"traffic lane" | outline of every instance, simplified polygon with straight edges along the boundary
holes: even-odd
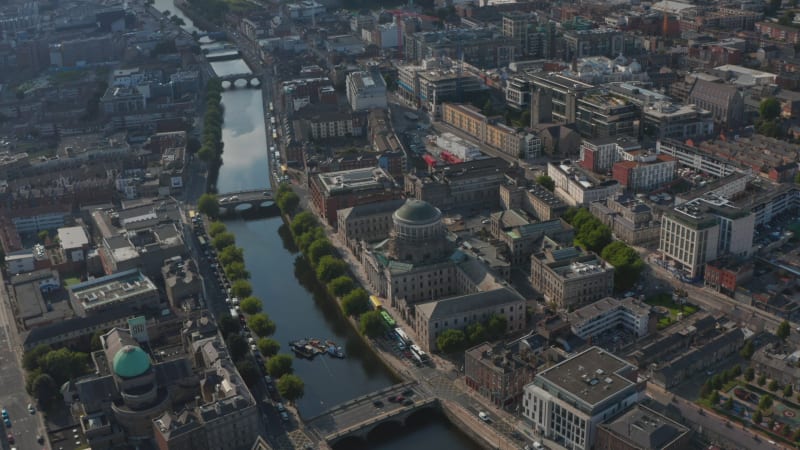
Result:
[[[752,432],[742,428],[742,425],[734,425],[726,426],[724,422],[716,416],[708,414],[697,406],[687,401],[676,398],[676,402],[672,404],[677,407],[685,420],[684,423],[695,428],[699,426],[712,431],[733,441],[747,449],[758,450],[763,450],[774,449],[778,446],[772,444]]]
[[[40,433],[39,428],[38,411],[33,415],[29,413],[27,407],[32,401],[26,393],[24,381],[16,354],[12,349],[12,345],[9,339],[9,331],[8,324],[4,320],[0,337],[0,384],[3,388],[0,397],[0,406],[8,411],[11,427],[6,429],[3,434],[2,439],[6,441],[8,432],[14,436],[15,443],[11,446],[24,449],[33,449],[42,446],[35,439]]]

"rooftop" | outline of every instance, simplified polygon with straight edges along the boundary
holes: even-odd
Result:
[[[326,190],[330,193],[373,189],[384,188],[387,184],[394,185],[393,178],[384,169],[375,167],[363,168],[334,172],[323,173],[316,175]]]
[[[394,217],[405,222],[428,223],[441,219],[441,212],[436,208],[427,202],[420,200],[409,199],[394,213]]]
[[[83,227],[79,226],[75,226],[73,227],[65,227],[57,229],[58,238],[63,249],[67,250],[80,248],[88,244],[89,240]]]
[[[534,382],[538,386],[550,392],[566,394],[566,398],[562,396],[562,400],[569,402],[571,398],[583,404],[584,408],[591,411],[600,404],[625,391],[636,388],[632,379],[635,375],[635,366],[598,347],[590,348],[538,374]]]
[[[148,291],[157,292],[156,286],[137,269],[132,269],[70,286],[70,290],[78,302],[87,310],[105,305],[110,303],[119,302]]]
[[[590,321],[597,317],[608,313],[618,309],[622,310],[626,310],[635,315],[646,315],[651,311],[649,306],[633,298],[627,298],[622,300],[618,300],[614,298],[607,297],[569,313],[569,321],[574,327]]]
[[[679,439],[685,436],[690,432],[689,428],[670,419],[642,405],[636,405],[611,421],[600,426],[636,448],[649,449],[662,449]]]

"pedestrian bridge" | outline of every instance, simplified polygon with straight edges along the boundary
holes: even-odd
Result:
[[[405,426],[408,419],[424,410],[439,409],[438,399],[426,391],[422,390],[416,382],[405,382],[357,398],[337,406],[319,415],[305,421],[306,427],[320,439],[332,445],[349,438],[368,440],[371,433],[379,432],[383,426]],[[400,402],[393,402],[388,399],[401,396],[405,399]],[[376,406],[376,400],[382,403]]]
[[[244,211],[257,210],[263,207],[271,207],[275,204],[272,191],[268,189],[241,191],[217,195],[220,215],[228,215]],[[241,208],[243,205],[247,205],[247,208]]]

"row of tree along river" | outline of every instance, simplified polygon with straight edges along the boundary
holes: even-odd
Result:
[[[312,361],[296,358],[293,371],[305,381],[305,396],[297,402],[299,413],[308,419],[338,404],[398,382],[355,332],[317,281],[313,271],[295,247],[290,232],[279,216],[254,220],[233,220],[226,222],[227,229],[235,235],[237,245],[244,249],[245,265],[252,274],[251,281],[254,295],[263,300],[265,310],[278,325],[275,337],[282,345],[281,352],[290,352],[289,342],[296,339],[317,336],[333,340],[343,347],[346,359],[323,358]],[[271,169],[266,145],[272,145],[272,139],[266,132],[261,91],[250,89],[227,90],[221,95],[225,112],[222,139],[224,143],[223,163],[216,188],[220,193],[267,188]],[[386,450],[422,448],[477,449],[476,445],[439,414],[432,414],[413,424],[384,434],[365,444],[364,448]],[[230,65],[242,65],[242,60],[233,60]],[[155,3],[159,9],[170,0]],[[194,27],[187,17],[187,27]]]

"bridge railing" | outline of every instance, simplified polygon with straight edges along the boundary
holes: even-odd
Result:
[[[427,406],[437,401],[437,398],[427,398],[419,401],[415,401],[412,405],[405,406],[377,416],[350,426],[334,433],[330,434],[325,437],[326,441],[330,442],[334,440],[348,435],[371,425],[385,421],[385,420],[404,413]]]
[[[320,418],[331,414],[337,411],[342,410],[366,400],[371,400],[376,397],[380,397],[384,396],[390,392],[401,391],[417,384],[417,381],[409,381],[395,385],[357,397],[346,402],[339,404],[324,412],[307,420],[306,422],[310,423]]]

